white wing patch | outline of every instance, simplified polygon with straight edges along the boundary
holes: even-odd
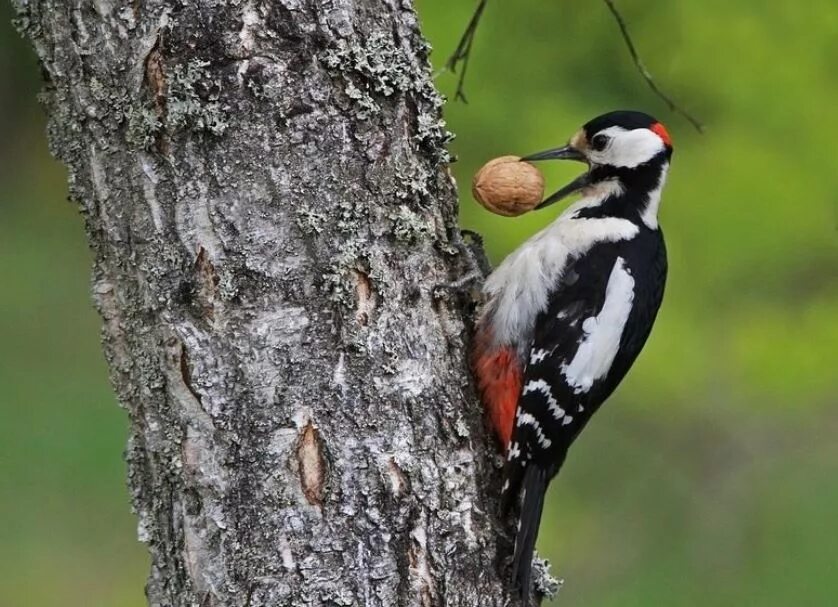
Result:
[[[557,421],[565,416],[565,411],[559,405],[557,401],[553,396],[550,385],[543,379],[529,381],[522,391],[522,396],[532,392],[539,392],[544,396],[548,404],[548,409]]]
[[[562,366],[562,371],[569,385],[575,388],[574,392],[578,394],[589,391],[595,381],[605,376],[610,369],[618,350],[622,334],[633,306],[635,281],[626,267],[623,257],[618,257],[610,275],[606,288],[605,300],[599,315],[584,320],[583,327],[585,335],[571,362]]]

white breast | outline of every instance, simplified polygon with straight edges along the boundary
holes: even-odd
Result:
[[[514,345],[525,356],[536,316],[547,307],[549,293],[561,277],[569,259],[582,254],[598,243],[632,239],[639,231],[638,226],[626,219],[614,218],[573,218],[574,213],[580,209],[598,204],[606,194],[599,193],[594,197],[586,197],[571,206],[550,225],[532,237],[506,258],[487,279],[483,289],[488,302],[483,310],[490,315],[495,345]]]

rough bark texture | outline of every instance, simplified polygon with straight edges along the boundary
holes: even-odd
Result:
[[[435,301],[432,287],[458,275],[455,190],[446,169],[448,137],[428,70],[427,53],[410,0],[16,0],[20,28],[32,41],[44,66],[52,151],[69,166],[71,196],[81,207],[95,259],[92,290],[104,321],[104,344],[115,389],[133,424],[126,456],[139,537],[148,544],[153,564],[146,591],[151,605],[507,605],[502,562],[510,549],[494,517],[498,475],[493,446],[487,438],[465,365],[465,312],[455,301]]]

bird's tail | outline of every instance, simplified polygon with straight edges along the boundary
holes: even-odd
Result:
[[[538,465],[531,465],[526,468],[522,482],[522,498],[512,566],[513,572],[513,579],[524,601],[524,605],[529,605],[531,594],[531,575],[532,561],[542,513],[547,483],[547,471]]]

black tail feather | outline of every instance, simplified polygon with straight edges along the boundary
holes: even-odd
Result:
[[[512,566],[513,570],[513,579],[523,599],[525,605],[529,605],[532,588],[531,573],[532,561],[542,513],[547,485],[547,471],[537,465],[531,465],[526,468],[522,482],[523,497],[520,512]]]
[[[518,500],[526,468],[523,462],[516,460],[507,462],[504,470],[505,482],[501,492],[500,503],[500,510],[503,517],[508,516],[514,507],[518,505]]]

